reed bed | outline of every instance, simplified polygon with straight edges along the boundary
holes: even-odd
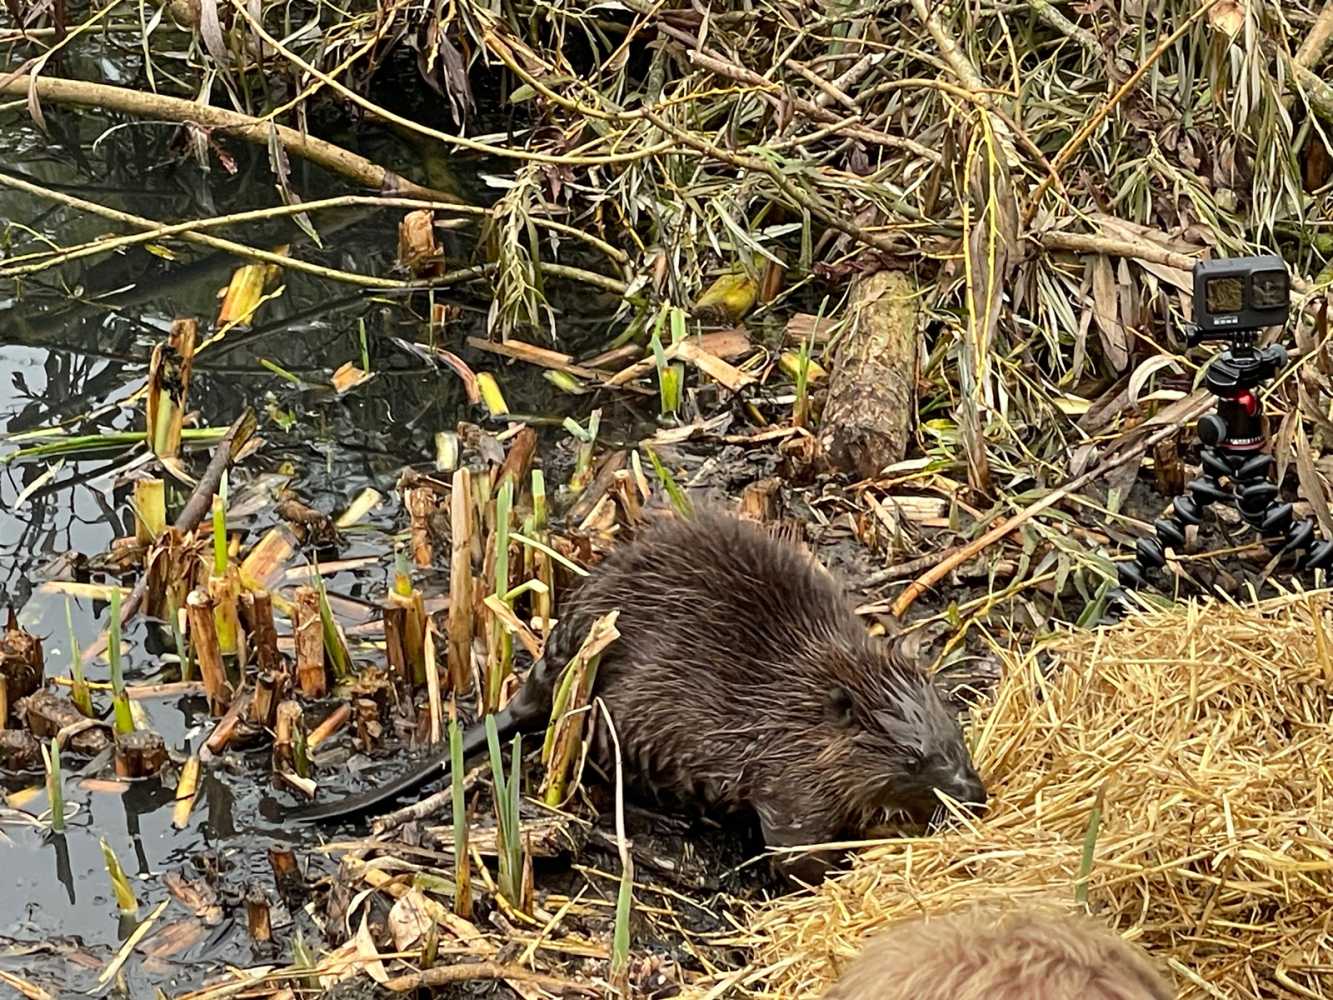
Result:
[[[859,854],[850,872],[814,891],[756,907],[734,942],[751,950],[751,967],[693,985],[685,996],[819,997],[869,935],[898,918],[988,899],[1062,903],[1074,910],[1086,884],[1086,908],[1144,947],[1174,979],[1181,998],[1333,997],[1333,718],[1330,595],[1318,592],[1274,599],[1246,609],[1192,604],[1139,617],[1109,629],[1066,632],[1011,660],[991,703],[976,707],[970,728],[976,755],[993,792],[991,811],[982,821],[935,837],[877,842]]]

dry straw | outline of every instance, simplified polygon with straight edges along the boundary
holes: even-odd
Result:
[[[1248,609],[1191,605],[1172,613],[1154,613],[1106,630],[1067,633],[1011,663],[992,703],[978,710],[972,728],[977,760],[993,792],[992,810],[981,824],[933,838],[878,842],[861,853],[853,870],[814,893],[787,897],[753,910],[749,928],[735,938],[753,956],[750,968],[703,983],[692,996],[775,995],[793,1000],[820,996],[869,934],[897,917],[941,910],[981,899],[1054,899],[1074,909],[1081,871],[1088,871],[1087,907],[1122,934],[1146,947],[1186,997],[1333,997],[1333,660],[1329,594],[1322,592],[1266,602]],[[1100,794],[1103,798],[1091,864],[1084,869],[1085,843]]]

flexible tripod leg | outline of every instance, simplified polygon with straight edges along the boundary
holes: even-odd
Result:
[[[1316,538],[1316,521],[1311,516],[1295,522],[1292,504],[1278,499],[1278,487],[1267,478],[1273,459],[1268,455],[1258,455],[1239,466],[1235,481],[1236,506],[1243,518],[1264,537],[1270,550],[1279,555],[1295,554],[1297,571],[1327,569],[1333,565],[1333,540]]]
[[[1186,485],[1186,493],[1176,497],[1168,510],[1153,522],[1154,534],[1141,537],[1136,544],[1134,561],[1117,564],[1117,573],[1120,585],[1125,588],[1138,589],[1148,582],[1151,575],[1166,565],[1166,547],[1179,549],[1184,545],[1187,526],[1200,526],[1205,509],[1215,503],[1232,500],[1232,492],[1222,485],[1221,478],[1233,475],[1232,468],[1213,448],[1204,446],[1202,475]]]
[[[1201,524],[1204,509],[1218,502],[1232,502],[1246,523],[1264,538],[1270,550],[1279,555],[1295,554],[1297,570],[1327,569],[1333,565],[1333,540],[1317,539],[1313,517],[1295,521],[1293,504],[1280,500],[1278,487],[1268,476],[1274,460],[1270,454],[1206,445],[1201,452],[1202,474],[1187,485],[1187,493],[1174,499],[1170,509],[1154,522],[1154,535],[1138,539],[1134,560],[1116,565],[1120,586],[1107,594],[1107,619],[1119,620],[1126,605],[1124,589],[1140,589],[1166,562],[1166,547],[1179,548],[1184,544],[1186,527]],[[1221,484],[1224,477],[1232,482],[1230,490]]]

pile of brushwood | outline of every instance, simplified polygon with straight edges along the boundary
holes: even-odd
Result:
[[[699,418],[698,392],[736,395],[750,424],[771,422],[751,383],[696,351],[699,329],[746,326],[779,355],[786,349],[835,369],[828,398],[807,413],[798,390],[792,472],[843,474],[864,491],[902,483],[950,490],[965,532],[1130,449],[1096,498],[1107,524],[1089,533],[1034,519],[1015,588],[1067,587],[1087,601],[1109,574],[1104,554],[1143,529],[1122,505],[1145,464],[1165,490],[1182,479],[1176,436],[1149,434],[1192,418],[1202,398],[1193,388],[1200,354],[1183,350],[1178,327],[1188,313],[1189,269],[1199,257],[1264,249],[1282,253],[1295,275],[1294,340],[1302,362],[1272,395],[1281,468],[1298,467],[1305,493],[1318,492],[1330,364],[1322,349],[1330,187],[1329,9],[1231,0],[1168,0],[1071,8],[1043,2],[836,4],[823,9],[775,0],[703,7],[629,1],[580,9],[532,1],[354,3],[330,12],[304,5],[172,0],[146,39],[137,9],[13,2],[1,88],[40,123],[75,106],[111,115],[181,122],[181,148],[208,167],[230,169],[245,142],[269,148],[279,205],[235,219],[146,219],[8,175],[0,181],[76,212],[105,214],[127,235],[67,247],[20,239],[0,277],[25,277],[146,242],[201,244],[293,273],[369,289],[436,288],[409,300],[433,341],[450,347],[452,296],[484,305],[489,339],[547,351],[561,342],[556,288],[584,287],[614,307],[621,330],[611,343],[657,372],[663,411],[688,422]],[[402,214],[394,273],[353,272],[312,260],[351,208]],[[607,386],[604,349],[578,357],[538,355],[570,394]],[[74,56],[109,50],[128,62],[123,87],[73,78]],[[352,119],[395,144],[374,147],[396,167],[319,136]],[[294,159],[310,161],[352,188],[348,195],[295,189]],[[216,230],[287,219],[300,226],[265,246],[217,235]],[[931,546],[901,534],[902,518],[891,510],[874,517],[899,557]],[[903,311],[879,327],[854,306],[890,299]],[[228,328],[254,320],[266,297],[227,317]],[[866,287],[869,274],[899,273],[900,284]]]

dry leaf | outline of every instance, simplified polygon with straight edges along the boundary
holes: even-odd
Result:
[[[1292,460],[1295,447],[1295,432],[1300,423],[1299,409],[1293,409],[1286,414],[1273,437],[1273,454],[1276,461],[1275,470],[1275,482],[1281,483]]]
[[[163,958],[181,953],[187,950],[204,936],[204,926],[199,920],[186,918],[168,924],[142,944],[140,951],[146,955],[155,958]]]
[[[695,316],[707,322],[737,322],[753,307],[758,297],[759,289],[755,280],[745,273],[729,273],[719,277],[697,298],[693,310]]]
[[[435,923],[428,906],[428,902],[419,890],[412,888],[395,902],[388,916],[388,926],[396,948],[400,952],[406,951],[416,942],[428,933]]]
[[[218,12],[217,0],[201,0],[200,15],[200,29],[207,51],[219,68],[226,68],[230,62],[222,33]]]
[[[398,265],[417,277],[440,259],[440,248],[434,227],[434,212],[429,209],[419,209],[406,214],[400,224],[398,235]]]
[[[382,984],[388,981],[389,977],[379,956],[379,950],[370,932],[366,915],[363,913],[360,925],[353,941],[358,956],[361,960],[361,968],[373,979],[378,983]]]
[[[188,880],[178,872],[168,872],[163,878],[163,882],[169,893],[179,902],[210,926],[220,923],[223,916],[223,911],[217,900],[217,893],[203,880]]]
[[[1104,354],[1108,362],[1117,373],[1122,372],[1128,363],[1129,356],[1127,336],[1120,318],[1116,283],[1110,259],[1105,254],[1100,254],[1091,260],[1092,275],[1093,315],[1097,325]]]
[[[216,324],[219,328],[229,324],[250,322],[262,301],[265,292],[281,274],[281,268],[272,264],[246,264],[235,270],[229,286],[223,293]],[[276,252],[285,253],[287,247],[282,247]]]
[[[1244,7],[1236,0],[1220,0],[1208,11],[1207,18],[1210,25],[1233,39],[1244,26],[1246,16]]]
[[[1323,482],[1315,467],[1309,441],[1303,427],[1298,426],[1295,433],[1296,456],[1295,461],[1299,482],[1304,499],[1310,503],[1324,538],[1333,538],[1333,511],[1329,510],[1327,495]]]
[[[1128,387],[1128,402],[1132,405],[1139,401],[1140,395],[1149,378],[1160,369],[1170,367],[1179,374],[1182,370],[1172,355],[1154,355],[1137,366],[1130,377]]]
[[[812,340],[815,345],[825,344],[833,334],[838,324],[836,319],[826,316],[822,317],[808,313],[796,313],[789,318],[784,331],[784,340],[787,345],[798,346]]]
[[[337,394],[342,395],[354,388],[370,380],[372,375],[362,370],[349,361],[340,366],[332,375],[331,382]]]

